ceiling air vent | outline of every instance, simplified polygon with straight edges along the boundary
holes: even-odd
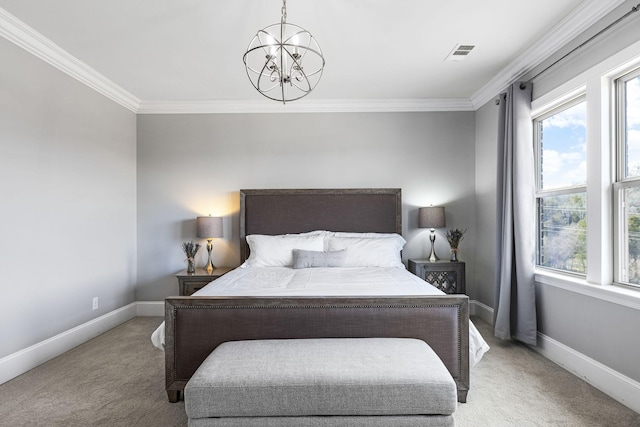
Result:
[[[461,44],[457,44],[449,54],[444,61],[460,61],[464,60],[475,47],[475,45]]]

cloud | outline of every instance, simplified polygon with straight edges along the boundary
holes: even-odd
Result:
[[[561,128],[586,127],[586,102],[582,102],[566,110],[559,112],[544,120],[544,124],[545,128],[554,128],[552,127]]]
[[[628,151],[640,151],[640,129],[631,129],[627,134],[627,141]]]
[[[629,163],[628,166],[628,170],[633,172],[640,170],[640,129],[636,129],[634,130],[630,130],[627,134],[627,158]]]
[[[584,153],[575,151],[571,152],[563,153],[553,150],[545,149],[543,155],[543,185],[544,189],[556,188],[577,185],[585,184],[586,180],[586,159]]]
[[[578,185],[584,185],[586,181],[586,145],[585,141],[586,131],[586,102],[582,102],[565,110],[559,112],[543,120],[543,139],[542,144],[543,150],[542,154],[543,158],[542,163],[543,185],[544,189],[548,189]]]

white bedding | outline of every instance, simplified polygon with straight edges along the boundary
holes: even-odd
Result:
[[[359,267],[349,268],[316,268],[294,269],[287,267],[252,267],[235,269],[214,281],[195,293],[194,296],[367,296],[420,295],[443,295],[441,291],[402,268]],[[489,347],[474,325],[470,321],[470,367],[478,362]],[[164,350],[164,322],[152,335],[153,345]]]

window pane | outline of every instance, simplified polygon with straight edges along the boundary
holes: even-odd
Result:
[[[624,85],[624,111],[625,127],[624,131],[625,145],[625,177],[636,177],[640,176],[640,75],[636,78],[626,81]]]
[[[538,199],[538,265],[551,268],[580,273],[586,273],[586,192],[575,194],[545,197]]]
[[[586,102],[583,101],[569,108],[537,122],[538,164],[538,170],[539,188],[543,190],[581,185],[586,184]]]
[[[623,269],[627,274],[623,274],[623,280],[635,284],[640,284],[640,188],[628,188],[623,190],[626,209],[624,211],[624,217],[623,240],[625,248],[627,252],[623,258]]]

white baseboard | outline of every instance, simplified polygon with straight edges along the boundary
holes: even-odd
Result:
[[[483,320],[491,325],[493,324],[493,308],[490,307],[484,304],[474,300],[470,300],[470,316],[476,316]]]
[[[538,347],[530,347],[547,358],[629,408],[640,413],[640,383],[606,366],[543,334],[538,333]]]
[[[164,317],[164,313],[165,305],[164,301],[138,301],[136,307],[136,316],[143,317],[156,317],[154,316]]]
[[[38,366],[83,343],[135,317],[137,303],[134,302],[64,332],[0,359],[0,385]]]

